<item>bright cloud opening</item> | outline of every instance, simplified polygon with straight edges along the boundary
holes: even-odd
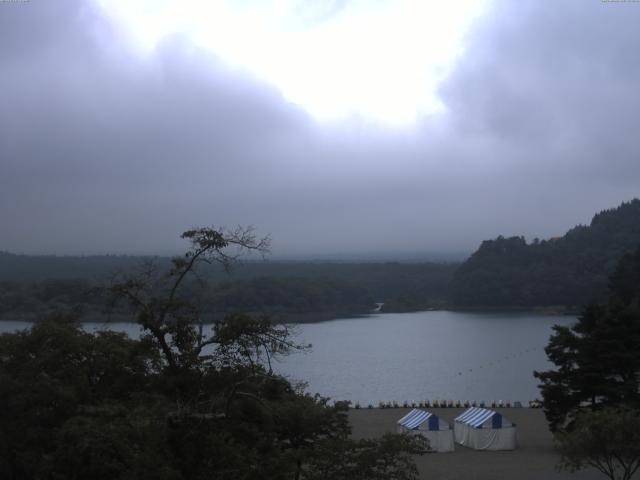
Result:
[[[422,0],[338,0],[321,2],[313,0],[182,0],[178,1],[156,0],[97,0],[107,13],[124,26],[142,51],[151,52],[162,38],[172,33],[181,33],[198,46],[212,52],[229,65],[245,69],[279,89],[287,100],[302,107],[319,120],[330,120],[358,116],[391,125],[409,124],[418,117],[442,111],[443,106],[436,93],[438,85],[446,76],[464,47],[463,40],[470,25],[484,10],[488,0],[457,0],[453,2]]]

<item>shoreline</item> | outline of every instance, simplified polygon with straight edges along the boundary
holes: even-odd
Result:
[[[471,479],[476,480],[539,480],[543,479],[564,480],[598,480],[604,478],[601,473],[593,469],[573,473],[556,471],[556,466],[560,458],[554,447],[553,439],[542,410],[537,408],[496,408],[497,411],[516,424],[518,447],[511,451],[478,451],[455,444],[455,451],[448,453],[431,453],[415,457],[420,479],[443,480]],[[371,409],[352,409],[348,413],[349,421],[352,427],[352,437],[356,439],[377,438],[386,433],[396,433],[396,421],[409,412],[411,408]],[[430,408],[429,411],[437,415],[452,425],[454,418],[462,413],[466,408]]]
[[[265,315],[270,317],[278,323],[302,324],[311,323],[319,323],[345,319],[365,319],[373,315],[414,313],[444,311],[464,313],[494,314],[511,313],[520,313],[524,314],[531,313],[539,315],[560,316],[576,316],[580,315],[580,310],[574,307],[557,306],[513,307],[487,306],[479,307],[441,306],[439,307],[429,307],[413,310],[398,309],[360,312],[348,311],[341,311],[307,312],[303,313],[287,312],[281,313],[250,311],[240,312],[250,315]],[[134,318],[124,313],[110,313],[88,312],[80,316],[80,322],[95,323],[114,323],[121,322],[136,323]],[[9,321],[21,321],[34,323],[47,316],[59,312],[55,310],[43,312],[18,312],[0,315],[0,322]],[[227,312],[222,314],[208,313],[202,313],[203,324],[209,324],[233,312]]]

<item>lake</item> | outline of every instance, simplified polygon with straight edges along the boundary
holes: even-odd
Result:
[[[570,325],[575,318],[527,313],[494,313],[430,311],[401,314],[383,313],[360,318],[341,319],[318,323],[294,325],[298,343],[314,345],[310,352],[293,354],[274,363],[274,369],[294,381],[303,380],[308,382],[308,390],[337,400],[346,399],[364,404],[395,400],[399,402],[428,400],[527,401],[540,397],[532,371],[551,369],[544,352],[553,324]],[[139,326],[131,323],[114,323],[106,326],[135,336],[139,335]],[[29,322],[0,322],[0,331],[12,331],[30,326]],[[106,324],[86,323],[85,328],[92,331],[103,328]]]

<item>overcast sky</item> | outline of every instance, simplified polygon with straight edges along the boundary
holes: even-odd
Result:
[[[92,254],[97,253],[173,253],[182,250],[179,234],[190,226],[250,224],[272,236],[274,256],[402,254],[473,251],[481,241],[501,234],[543,238],[560,235],[577,223],[588,223],[595,212],[640,195],[640,3],[586,0],[459,2],[460,10],[439,13],[432,10],[410,11],[422,2],[382,0],[328,1],[319,9],[316,0],[280,2],[237,1],[230,21],[213,11],[172,12],[153,20],[110,1],[0,1],[0,249],[18,253]]]

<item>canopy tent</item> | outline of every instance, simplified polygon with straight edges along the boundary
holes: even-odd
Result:
[[[418,409],[413,409],[406,415],[397,421],[398,426],[397,428],[399,433],[404,433],[416,435],[422,435],[428,439],[432,450],[436,452],[449,452],[454,450],[454,445],[453,432],[449,423],[430,412]]]
[[[479,450],[512,450],[516,448],[516,426],[497,412],[484,408],[474,407],[467,410],[454,420],[454,429],[455,441],[464,446]]]

